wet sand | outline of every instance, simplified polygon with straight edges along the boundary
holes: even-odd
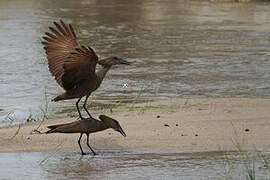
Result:
[[[269,109],[270,103],[270,99],[220,98],[222,99],[181,99],[167,100],[137,104],[130,106],[121,106],[112,113],[106,112],[93,112],[94,118],[102,113],[110,116],[118,120],[127,134],[126,138],[122,137],[119,133],[112,130],[108,130],[90,135],[90,143],[97,152],[105,150],[111,150],[132,151],[144,153],[177,153],[213,151],[230,151],[237,150],[236,143],[241,144],[241,148],[248,150],[251,149],[266,150],[270,148],[269,137],[270,139],[270,114]],[[40,122],[28,123],[23,125],[0,129],[0,152],[44,152],[59,151],[61,152],[79,150],[77,142],[79,134],[31,134],[31,131],[37,127]],[[56,117],[46,120],[41,126],[40,130],[44,133],[47,129],[46,126],[61,123],[70,122],[77,119],[62,115],[62,117]],[[88,150],[85,145],[84,150]],[[83,141],[86,141],[84,136]]]

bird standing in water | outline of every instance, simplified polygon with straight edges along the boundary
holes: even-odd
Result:
[[[96,90],[100,85],[109,69],[114,65],[120,64],[124,64],[128,65],[129,63],[122,59],[115,56],[109,57],[104,59],[98,60],[98,57],[92,48],[88,46],[83,46],[78,44],[76,35],[71,24],[66,24],[60,19],[60,23],[54,22],[55,27],[49,27],[50,31],[45,33],[44,40],[42,43],[46,52],[47,57],[48,61],[48,66],[51,73],[55,78],[57,82],[66,92],[54,98],[53,101],[58,101],[62,100],[78,98],[76,105],[77,110],[81,119],[83,119],[82,115],[79,108],[79,103],[82,97],[86,97],[84,102],[83,107],[89,116],[92,117],[86,107],[87,101],[92,92]],[[96,73],[96,67],[97,63],[103,67],[98,71]]]
[[[82,148],[80,143],[83,133],[87,134],[87,139],[86,143],[89,148],[93,153],[93,155],[96,155],[95,151],[93,150],[89,144],[89,134],[105,130],[111,128],[120,133],[125,137],[126,135],[119,123],[118,121],[109,117],[104,115],[100,115],[99,118],[101,120],[97,120],[93,118],[85,119],[69,123],[56,125],[48,126],[50,130],[46,132],[46,134],[55,133],[80,133],[80,136],[78,142],[81,152],[82,155],[85,155]]]

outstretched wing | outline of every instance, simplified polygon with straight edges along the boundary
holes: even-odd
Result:
[[[86,78],[94,74],[98,58],[94,51],[90,47],[80,46],[79,45],[76,40],[76,35],[71,25],[70,24],[66,24],[60,19],[60,23],[54,22],[55,27],[49,27],[50,31],[45,33],[44,40],[42,43],[46,52],[48,63],[49,69],[52,74],[55,78],[58,84],[66,90],[72,89],[77,83]]]

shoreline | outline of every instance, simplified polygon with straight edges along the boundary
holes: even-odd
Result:
[[[113,113],[101,111],[93,111],[93,115],[96,119],[100,114],[104,114],[118,120],[127,135],[126,139],[120,134],[112,130],[108,130],[92,134],[90,134],[90,144],[96,151],[111,150],[115,150],[132,151],[146,153],[185,153],[198,152],[221,151],[233,151],[237,150],[237,144],[240,144],[243,150],[259,150],[266,151],[270,149],[270,113],[268,109],[270,105],[270,99],[246,98],[211,98],[207,99],[185,99],[165,100],[136,104],[131,107],[121,106],[115,109]],[[19,126],[5,127],[0,128],[0,153],[25,152],[43,152],[64,151],[76,151],[80,152],[77,142],[80,134],[30,134],[38,126],[40,122],[32,122],[23,124]],[[47,130],[46,126],[56,124],[75,121],[76,118],[67,117],[63,115],[64,117],[56,117],[44,121],[39,130],[43,132]],[[83,136],[82,143],[83,148],[89,152],[85,144],[85,136]]]

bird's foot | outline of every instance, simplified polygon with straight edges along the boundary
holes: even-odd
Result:
[[[93,156],[99,155],[97,153],[93,153]]]
[[[82,156],[87,154],[83,152],[81,154]]]

